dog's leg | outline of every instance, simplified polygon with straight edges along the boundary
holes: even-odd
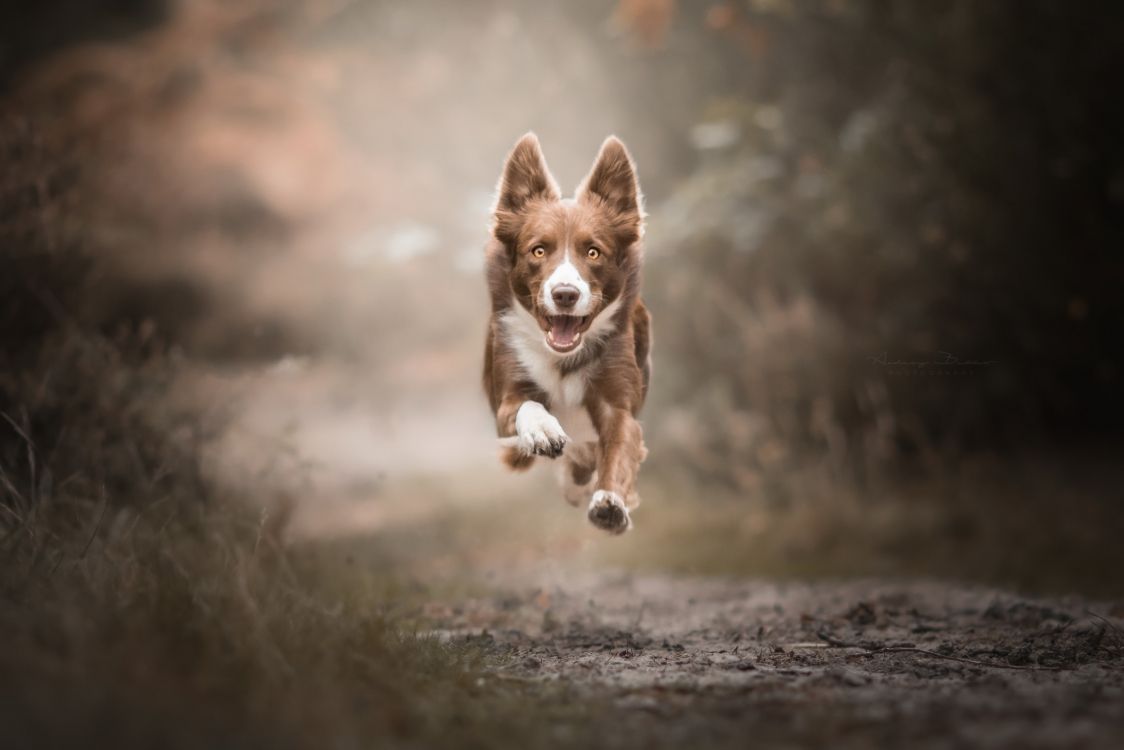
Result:
[[[554,458],[561,455],[569,439],[558,420],[539,402],[527,399],[519,407],[515,415],[514,424],[517,441],[516,446],[520,453],[527,457],[539,455]]]
[[[564,460],[559,467],[558,475],[564,498],[571,505],[578,507],[589,498],[596,474],[597,456],[597,444],[592,442],[570,444],[566,449]]]
[[[522,471],[528,469],[534,462],[536,456],[558,457],[569,440],[557,419],[550,414],[542,404],[514,391],[504,396],[496,408],[496,424],[502,450],[501,459],[511,470]]]
[[[634,507],[639,502],[634,492],[634,486],[639,467],[646,454],[641,426],[626,409],[606,408],[600,416],[598,427],[602,448],[595,491],[589,504],[588,518],[596,526],[614,534],[622,534],[630,528],[629,503]]]

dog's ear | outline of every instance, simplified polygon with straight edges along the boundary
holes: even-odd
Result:
[[[518,213],[532,200],[540,198],[550,200],[560,198],[560,191],[556,182],[550,173],[537,138],[534,133],[529,132],[520,139],[507,158],[498,188],[495,210],[497,215],[503,212]]]
[[[635,239],[642,235],[643,227],[642,196],[632,159],[623,143],[614,136],[609,136],[604,142],[590,172],[583,181],[577,192],[578,201],[602,203],[616,214],[618,227],[623,231],[635,233]]]

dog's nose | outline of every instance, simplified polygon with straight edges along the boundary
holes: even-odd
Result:
[[[573,307],[578,301],[580,297],[580,292],[576,287],[569,285],[557,285],[552,291],[552,298],[557,307],[561,309],[568,309]]]

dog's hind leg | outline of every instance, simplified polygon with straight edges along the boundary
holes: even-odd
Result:
[[[596,442],[569,444],[559,468],[558,476],[565,501],[576,507],[580,507],[587,502],[596,479],[596,467],[598,459]]]

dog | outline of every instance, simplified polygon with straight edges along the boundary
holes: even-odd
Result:
[[[638,417],[650,384],[651,317],[640,296],[644,210],[634,163],[623,143],[613,135],[605,140],[591,170],[571,198],[563,198],[548,168],[536,135],[527,133],[508,155],[498,186],[486,256],[486,276],[491,299],[491,313],[485,348],[483,382],[496,422],[504,463],[513,470],[527,470],[538,457],[560,459],[560,478],[565,499],[576,507],[586,503],[588,519],[597,527],[616,535],[632,528],[631,513],[640,503],[635,487],[640,464],[647,454]]]

